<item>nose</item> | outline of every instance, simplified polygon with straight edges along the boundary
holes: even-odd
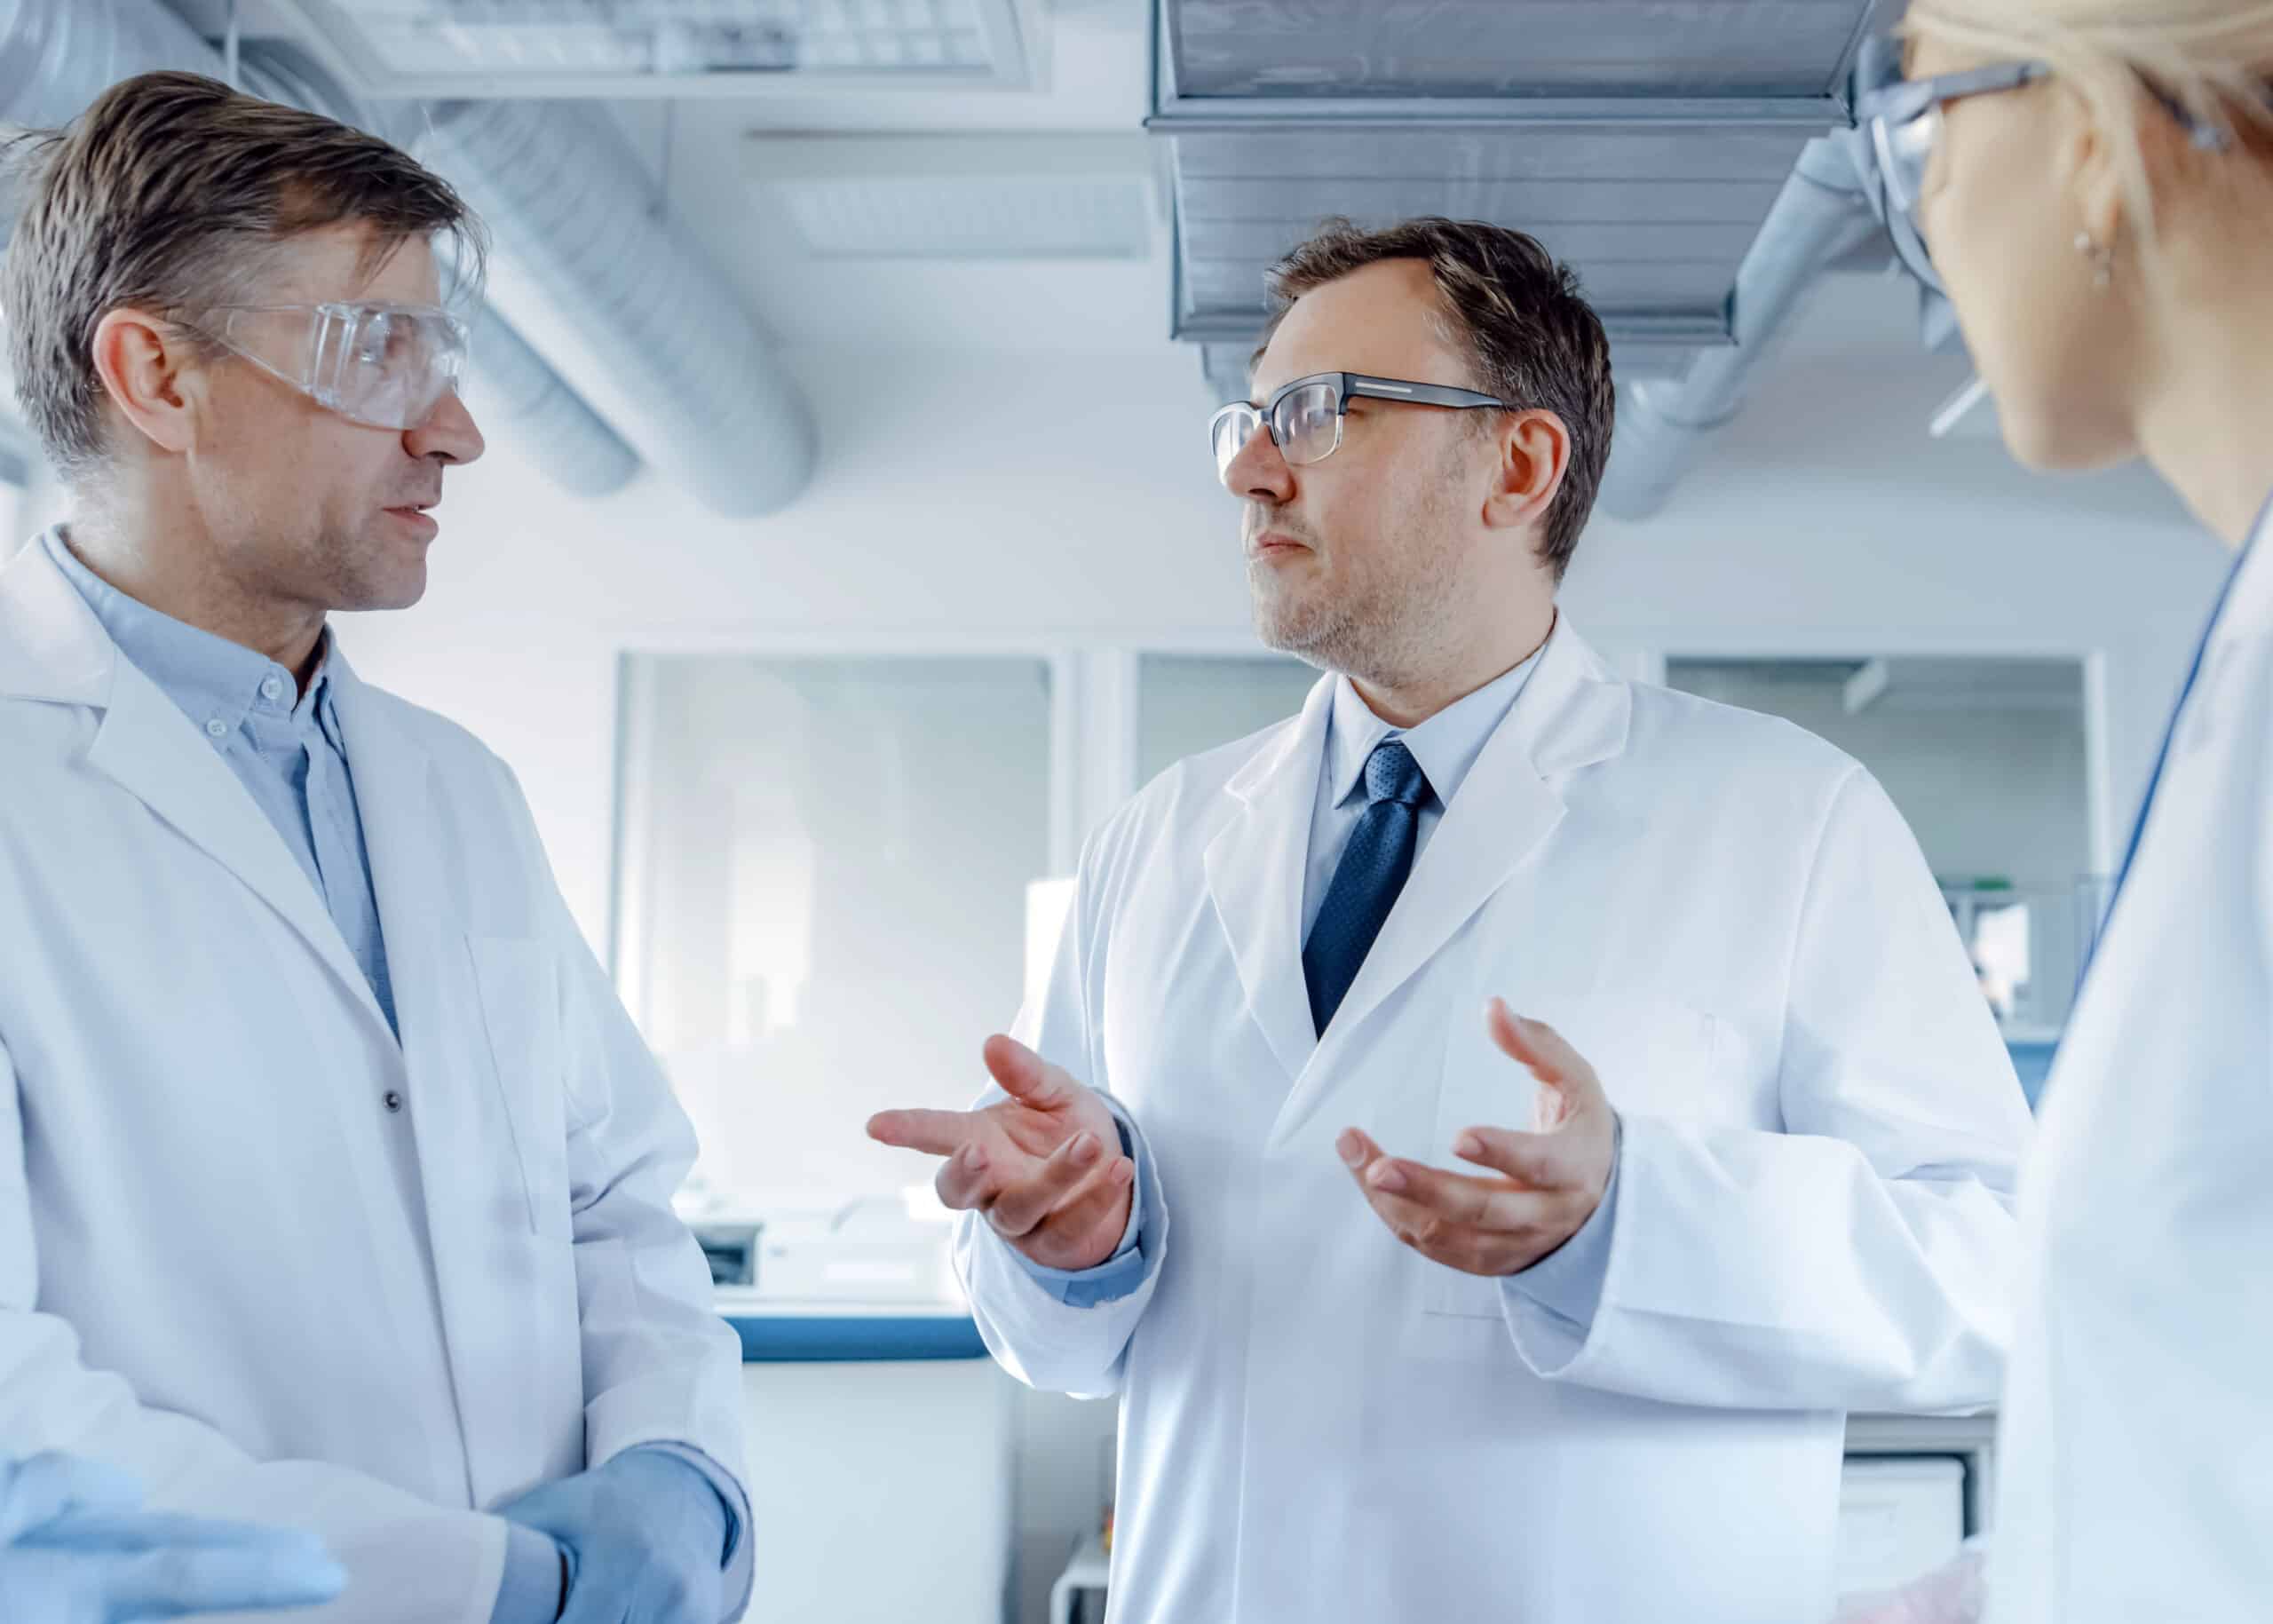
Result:
[[[1294,476],[1265,424],[1258,427],[1223,471],[1222,482],[1234,495],[1281,504],[1292,499],[1295,484]]]
[[[467,463],[478,459],[486,448],[485,440],[455,388],[444,393],[424,422],[404,432],[405,449],[416,459],[434,458],[445,463]]]

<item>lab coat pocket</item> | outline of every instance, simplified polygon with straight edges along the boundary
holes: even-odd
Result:
[[[488,1041],[491,1068],[518,1165],[529,1227],[535,1232],[566,1232],[568,1203],[564,1087],[564,1046],[557,966],[545,944],[535,939],[468,935],[467,942]]]
[[[1613,1105],[1621,1112],[1686,1116],[1713,1094],[1716,1021],[1707,1012],[1643,994],[1516,989],[1508,995],[1518,1013],[1552,1026],[1593,1066]],[[1448,1043],[1428,1156],[1434,1166],[1485,1176],[1487,1171],[1454,1156],[1451,1143],[1467,1128],[1483,1126],[1535,1131],[1541,1089],[1525,1067],[1500,1050],[1485,1029],[1480,995],[1467,1030],[1454,1032]],[[1494,1319],[1501,1317],[1501,1281],[1430,1264],[1430,1284],[1423,1302],[1430,1313]]]

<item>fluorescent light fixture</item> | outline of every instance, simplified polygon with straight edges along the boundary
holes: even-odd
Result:
[[[273,0],[273,4],[334,72],[376,98],[626,97],[748,93],[771,84],[1023,89],[1034,82],[1037,20],[1033,0]]]
[[[971,260],[1145,259],[1152,253],[1155,223],[1162,215],[1153,150],[1142,134],[750,136],[744,169],[752,185],[772,201],[812,254],[820,257]]]

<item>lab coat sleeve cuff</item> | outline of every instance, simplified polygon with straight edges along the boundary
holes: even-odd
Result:
[[[507,1524],[503,1567],[490,1624],[555,1624],[563,1602],[563,1566],[559,1548],[550,1536],[519,1524]]]
[[[1041,1265],[1012,1248],[1011,1254],[1020,1267],[1056,1300],[1071,1307],[1091,1307],[1132,1295],[1144,1279],[1148,1265],[1141,1246],[1144,1170],[1140,1162],[1132,1181],[1129,1215],[1116,1251],[1104,1263],[1084,1271],[1065,1271]],[[1108,1098],[1107,1104],[1118,1125],[1122,1154],[1135,1161],[1143,1154],[1121,1107]]]
[[[1622,1123],[1611,1169],[1600,1203],[1579,1230],[1558,1248],[1525,1270],[1504,1279],[1502,1290],[1559,1318],[1580,1341],[1589,1333],[1599,1307],[1611,1259],[1622,1159]]]

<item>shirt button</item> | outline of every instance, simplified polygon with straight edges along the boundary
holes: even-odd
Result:
[[[273,701],[278,699],[281,692],[281,684],[279,678],[272,675],[265,679],[260,686],[260,692],[264,698]]]
[[[228,731],[227,725],[220,718],[215,717],[209,720],[205,725],[205,730],[209,736],[217,741],[225,737]]]
[[[398,1113],[402,1110],[404,1103],[402,1095],[399,1091],[388,1090],[384,1097],[384,1101],[386,1110],[392,1113]]]

